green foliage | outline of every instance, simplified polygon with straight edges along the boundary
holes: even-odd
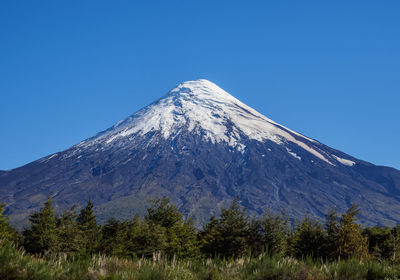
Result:
[[[339,224],[338,241],[338,254],[340,258],[345,259],[352,258],[356,258],[362,260],[366,260],[368,257],[368,242],[367,237],[364,237],[361,233],[361,226],[355,223],[356,217],[360,212],[356,205],[352,205],[342,216]]]
[[[221,256],[226,257],[237,256],[241,256],[246,253],[247,237],[248,224],[245,212],[245,209],[240,209],[239,203],[236,198],[232,203],[230,208],[221,210],[221,215],[219,219],[219,225],[220,236],[219,243],[217,247],[221,250]]]
[[[221,210],[220,219],[212,218],[205,228],[201,235],[203,247],[202,249],[205,254],[211,256],[232,257],[236,256],[236,257],[244,255],[247,251],[248,248],[249,226],[246,215],[245,210],[240,207],[237,199],[235,199],[229,208]]]
[[[266,246],[264,244],[264,237],[265,235],[260,220],[255,218],[252,218],[249,222],[247,231],[246,242],[247,249],[252,256],[258,256],[264,252]]]
[[[166,228],[165,228],[160,225],[150,223],[145,221],[140,223],[136,233],[137,234],[132,236],[132,248],[134,253],[135,251],[137,255],[141,257],[152,257],[156,253],[161,252],[165,252],[169,245],[169,241],[167,236],[167,232]]]
[[[94,206],[90,199],[87,204],[86,207],[82,208],[77,218],[78,230],[79,228],[81,239],[81,254],[86,255],[90,255],[97,252],[99,244],[100,237],[99,232],[99,228],[96,221],[96,218],[93,211]]]
[[[199,248],[197,238],[197,233],[191,220],[185,221],[182,215],[175,206],[170,204],[167,198],[157,200],[153,200],[152,204],[144,218],[144,220],[140,220],[136,215],[133,220],[127,221],[120,221],[111,219],[101,227],[101,234],[102,238],[99,252],[109,255],[124,257],[151,257],[155,254],[164,254],[171,257],[184,258],[193,258],[199,255]]]
[[[0,240],[9,240],[11,237],[9,230],[9,228],[8,217],[3,214],[4,212],[4,204],[0,204]]]
[[[175,205],[170,204],[169,199],[165,197],[161,199],[153,200],[151,207],[147,209],[147,213],[145,216],[145,226],[156,229],[157,230],[156,235],[160,239],[161,231],[164,230],[166,235],[165,237],[166,241],[165,243],[160,241],[160,244],[165,244],[165,248],[158,248],[162,251],[171,256],[175,256],[181,258],[191,258],[199,255],[199,250],[196,231],[191,220],[185,221],[182,214],[179,211]]]
[[[68,211],[65,211],[61,216],[56,219],[57,223],[57,231],[59,251],[64,253],[71,254],[75,254],[80,252],[82,244],[81,243],[81,233],[79,229],[76,221],[77,215],[75,211],[75,206]]]
[[[102,239],[101,241],[100,252],[104,254],[122,257],[151,257],[156,252],[164,252],[167,247],[167,238],[166,229],[159,225],[150,223],[146,221],[140,221],[138,217],[136,217],[131,221],[119,221],[115,219],[111,219],[101,227]]]
[[[400,226],[398,225],[392,229],[390,233],[389,240],[387,241],[390,252],[390,260],[394,263],[399,263],[400,261]]]
[[[391,242],[392,238],[391,229],[387,227],[383,228],[379,227],[375,227],[371,228],[365,228],[363,231],[363,235],[367,237],[368,241],[368,250],[371,255],[375,258],[381,260],[386,259],[390,259],[393,254],[393,247]]]
[[[176,207],[166,198],[153,200],[144,218],[136,216],[129,220],[122,221],[111,219],[99,227],[96,221],[91,201],[77,214],[74,207],[55,218],[50,196],[40,211],[33,213],[30,219],[30,227],[23,232],[23,244],[27,251],[35,256],[27,255],[10,242],[1,242],[0,247],[0,278],[10,274],[11,279],[385,279],[391,279],[400,275],[400,227],[388,228],[367,228],[362,231],[355,219],[359,212],[356,206],[350,207],[339,219],[336,212],[329,211],[324,225],[307,217],[292,230],[289,226],[289,220],[284,213],[279,215],[266,212],[262,217],[248,217],[236,198],[229,208],[221,209],[220,217],[212,217],[202,231],[197,231],[190,219],[186,220]],[[4,240],[11,237],[13,231],[3,213],[5,207],[0,207],[0,233]],[[41,258],[36,254],[43,254]]]
[[[126,248],[126,243],[128,240],[128,222],[121,222],[115,219],[110,219],[101,228],[101,233],[102,239],[100,243],[102,253],[108,255],[116,256],[120,257],[124,257],[128,256]]]
[[[366,228],[363,230],[363,234],[368,240],[368,250],[371,256],[379,260],[389,260],[394,263],[398,263],[400,260],[400,227],[398,226],[392,228],[375,226],[371,228]]]
[[[293,255],[298,258],[302,259],[307,257],[311,257],[315,259],[320,259],[321,257],[325,257],[325,253],[324,249],[326,237],[326,233],[320,223],[313,221],[307,216],[297,227],[293,234],[293,236],[291,239],[291,247]]]
[[[199,234],[200,244],[201,250],[206,256],[211,257],[216,256],[218,252],[218,248],[216,247],[219,242],[220,238],[219,223],[218,219],[214,216],[212,216],[209,221],[205,226],[203,230]]]
[[[73,258],[66,258],[61,255],[49,255],[44,258],[35,257],[25,253],[22,249],[10,245],[0,246],[0,279],[21,279],[44,280],[67,279],[71,280],[92,279],[123,279],[130,280],[163,279],[167,280],[174,279],[184,279],[188,280],[213,279],[257,280],[266,279],[307,280],[325,279],[340,280],[345,279],[349,280],[374,279],[400,279],[400,269],[398,265],[392,266],[385,262],[362,262],[353,259],[342,261],[320,263],[307,260],[303,261],[288,257],[262,255],[256,258],[242,258],[226,261],[218,259],[212,260],[168,260],[161,256],[151,259],[130,260],[121,258],[94,255],[91,259]]]
[[[12,242],[18,245],[21,241],[21,237],[19,233],[13,228],[11,226],[9,223],[9,219],[8,216],[4,215],[5,208],[5,204],[0,204],[0,242]]]
[[[160,199],[151,200],[151,207],[147,209],[147,213],[145,216],[145,221],[156,224],[168,229],[183,221],[183,215],[179,211],[176,206],[170,203],[169,198],[165,197]]]
[[[197,235],[196,229],[194,228],[192,220],[188,220],[188,221],[176,223],[172,228],[167,229],[168,241],[169,243],[166,252],[169,255],[174,255],[180,258],[192,258],[198,256],[200,252],[198,244]]]
[[[53,210],[51,197],[49,196],[44,204],[44,207],[39,211],[32,214],[29,219],[30,227],[23,232],[23,244],[26,250],[30,253],[37,254],[41,254],[49,252],[57,252],[59,249],[58,237],[57,230],[56,219],[54,215],[54,210]]]
[[[325,256],[328,260],[333,260],[337,259],[338,255],[338,248],[339,232],[338,215],[336,211],[334,210],[330,210],[326,216],[326,221],[325,225],[326,235],[325,244],[324,248]]]
[[[290,234],[289,221],[284,212],[281,213],[281,215],[273,214],[268,210],[261,219],[260,223],[263,234],[262,235],[262,241],[264,249],[271,255],[283,255],[287,252],[288,248],[288,238]]]

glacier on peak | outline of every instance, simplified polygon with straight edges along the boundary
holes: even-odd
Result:
[[[140,110],[134,114],[105,131],[80,143],[80,145],[89,145],[93,143],[101,143],[108,146],[120,138],[138,135],[143,136],[150,132],[158,132],[166,139],[176,136],[184,130],[201,135],[206,140],[216,143],[224,142],[239,150],[244,150],[241,141],[243,136],[262,142],[269,140],[281,145],[289,142],[293,143],[329,164],[333,165],[314,145],[317,141],[306,137],[271,120],[240,101],[210,81],[204,79],[200,79],[181,83],[155,102]]]

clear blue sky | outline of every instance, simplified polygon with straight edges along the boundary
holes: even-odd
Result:
[[[30,1],[0,1],[0,169],[11,169],[52,153],[65,149],[122,119],[155,100],[181,81],[203,78],[213,81],[233,95],[275,121],[356,157],[381,165],[400,167],[400,1],[214,1]]]

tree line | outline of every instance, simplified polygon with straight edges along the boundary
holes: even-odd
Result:
[[[328,212],[324,224],[307,217],[291,226],[289,218],[283,213],[277,214],[267,211],[260,217],[247,216],[246,209],[240,206],[236,198],[229,207],[221,209],[221,214],[217,217],[213,215],[201,231],[195,228],[191,219],[185,219],[182,213],[166,198],[152,200],[146,214],[142,217],[136,216],[131,219],[122,221],[110,218],[104,225],[97,225],[93,204],[90,200],[85,207],[78,212],[75,207],[56,216],[50,196],[41,210],[34,212],[29,219],[29,226],[20,233],[11,227],[4,213],[4,205],[0,205],[0,241],[8,240],[24,248],[29,254],[43,254],[64,253],[70,256],[87,257],[97,254],[127,258],[150,258],[157,254],[173,258],[187,259],[196,258],[234,258],[247,255],[258,256],[263,254],[294,257],[300,259],[309,258],[332,261],[353,258],[363,261],[373,259],[390,261],[394,263],[400,262],[400,226],[363,228],[357,223],[358,207],[353,205],[344,213],[340,215],[334,211]]]

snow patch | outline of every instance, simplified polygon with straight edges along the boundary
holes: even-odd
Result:
[[[236,146],[236,149],[243,154],[245,151],[246,146],[240,143]]]
[[[48,157],[48,161],[49,160],[57,156],[58,156],[57,152],[56,154],[54,154]]]
[[[287,152],[291,155],[299,160],[301,160],[301,157],[299,156],[295,153],[290,150],[291,149],[286,148]]]
[[[337,161],[344,165],[349,166],[354,166],[356,163],[353,161],[347,159],[341,158],[335,155],[332,155]]]

